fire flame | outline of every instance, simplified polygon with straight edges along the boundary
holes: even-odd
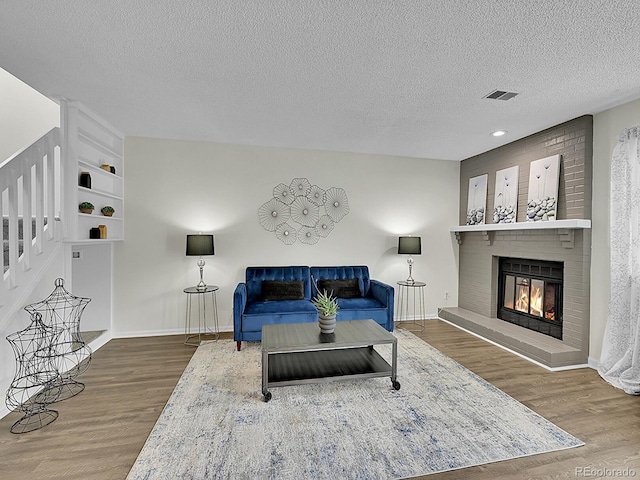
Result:
[[[515,310],[527,313],[529,312],[529,306],[528,283],[523,284],[518,286],[517,290],[519,294],[516,299],[515,306]]]
[[[555,320],[555,313],[553,307],[545,309],[543,305],[544,296],[543,295],[543,289],[533,285],[531,289],[531,295],[529,295],[529,285],[526,281],[523,283],[518,285],[516,298],[515,301],[515,310],[541,317],[551,320]],[[507,308],[514,308],[511,306],[507,306]]]
[[[534,288],[532,292],[530,306],[530,313],[537,316],[542,317],[543,315],[542,298],[542,292],[540,288]]]

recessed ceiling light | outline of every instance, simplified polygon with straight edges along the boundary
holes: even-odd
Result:
[[[491,135],[495,137],[499,137],[504,135],[508,132],[505,130],[498,130],[491,133]]]

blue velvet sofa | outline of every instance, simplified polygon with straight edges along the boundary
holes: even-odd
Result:
[[[245,282],[239,283],[234,292],[234,339],[237,343],[237,349],[240,350],[242,341],[261,341],[262,324],[281,324],[317,321],[317,311],[311,300],[316,293],[316,283],[321,290],[333,291],[338,298],[339,309],[337,320],[373,319],[388,331],[393,331],[394,290],[391,286],[370,278],[368,266],[323,266],[319,267],[299,266],[276,266],[272,267],[246,267]]]

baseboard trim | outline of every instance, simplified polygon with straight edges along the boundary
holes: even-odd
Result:
[[[422,318],[418,315],[406,315],[402,317],[400,317],[394,316],[394,322],[398,322],[419,321],[424,320],[437,319],[438,317],[437,313],[426,313],[424,318]]]
[[[184,327],[177,329],[153,330],[145,331],[123,332],[112,332],[112,338],[129,338],[152,337],[158,336],[181,335],[185,335]],[[231,326],[220,327],[219,331],[220,333],[233,332],[233,327]]]

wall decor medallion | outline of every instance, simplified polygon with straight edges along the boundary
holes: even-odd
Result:
[[[259,207],[258,214],[260,223],[265,230],[274,232],[277,238],[288,246],[298,242],[309,245],[316,244],[321,238],[325,238],[335,229],[335,224],[341,221],[349,212],[348,198],[344,189],[338,187],[322,188],[317,185],[312,185],[307,178],[294,178],[289,185],[281,183],[274,187],[272,198]]]
[[[557,202],[559,185],[560,155],[554,155],[542,159],[531,162],[529,179],[527,213],[527,221],[533,222],[538,221],[549,221],[556,220],[557,216]]]

